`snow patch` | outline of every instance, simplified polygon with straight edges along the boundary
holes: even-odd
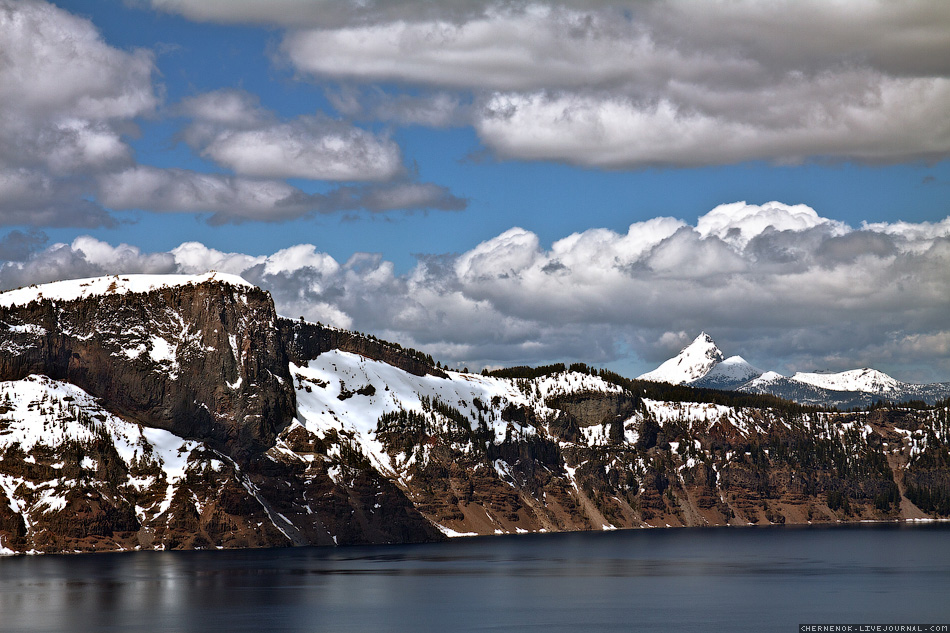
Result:
[[[434,523],[435,527],[441,531],[444,535],[450,538],[469,537],[478,536],[479,534],[475,532],[458,532],[440,524]]]

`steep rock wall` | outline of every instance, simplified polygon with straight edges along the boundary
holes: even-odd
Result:
[[[162,287],[147,293],[98,295],[71,301],[39,298],[26,305],[0,308],[0,380],[18,380],[35,373],[70,382],[102,400],[110,410],[149,426],[168,430],[180,436],[204,440],[240,459],[267,449],[296,413],[286,354],[280,340],[274,303],[268,293],[255,288],[235,287],[217,281]]]

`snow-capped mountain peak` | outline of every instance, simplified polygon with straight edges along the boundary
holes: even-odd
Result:
[[[765,386],[780,380],[784,380],[787,378],[780,373],[773,371],[766,371],[756,378],[748,382],[745,386],[747,388]]]
[[[676,384],[686,384],[692,387],[775,395],[804,404],[845,408],[868,406],[878,399],[900,402],[912,399],[933,403],[950,395],[950,382],[921,385],[902,382],[880,371],[870,368],[863,368],[835,373],[799,372],[790,377],[775,372],[758,369],[739,356],[732,356],[726,359],[711,338],[704,331],[675,357],[666,361],[653,371],[641,375],[639,379]]]
[[[715,366],[724,360],[724,356],[710,336],[703,331],[675,357],[666,361],[656,369],[641,375],[639,379],[676,384],[681,384],[693,381],[701,378],[708,374]]]

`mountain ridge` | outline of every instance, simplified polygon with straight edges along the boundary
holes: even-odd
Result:
[[[803,404],[843,408],[859,408],[869,406],[878,400],[897,402],[921,400],[931,405],[950,396],[950,383],[915,384],[902,382],[878,370],[865,368],[835,372],[798,372],[788,377],[773,371],[765,371],[755,368],[738,355],[726,359],[709,335],[703,332],[677,355],[661,364],[656,370],[640,375],[639,379],[680,384],[697,387],[773,395]]]

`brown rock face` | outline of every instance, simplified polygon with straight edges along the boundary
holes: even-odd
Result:
[[[140,294],[108,294],[71,301],[41,300],[0,310],[0,380],[18,380],[35,373],[70,382],[102,400],[107,408],[127,418],[186,437],[204,440],[240,460],[267,449],[296,413],[286,354],[280,342],[273,302],[267,293],[255,288],[237,287],[214,281],[166,287]]]

